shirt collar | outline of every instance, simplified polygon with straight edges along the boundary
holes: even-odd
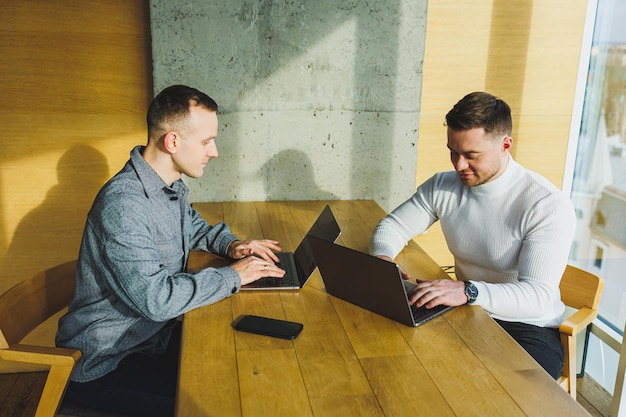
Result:
[[[145,146],[137,146],[131,150],[130,156],[131,162],[136,172],[138,177],[141,182],[148,197],[155,196],[161,196],[163,192],[168,196],[168,198],[184,196],[187,192],[187,188],[183,181],[180,179],[174,182],[172,186],[168,186],[165,182],[149,164],[145,160],[142,155],[145,148]]]

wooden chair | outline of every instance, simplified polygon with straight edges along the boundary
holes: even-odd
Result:
[[[598,316],[598,307],[604,285],[603,279],[591,273],[572,266],[568,265],[562,277],[560,284],[561,298],[565,305],[578,310],[560,324],[560,335],[565,354],[564,366],[561,377],[556,381],[576,400],[576,376],[577,372],[576,339],[577,334],[586,328]]]
[[[68,305],[73,295],[74,287],[74,274],[76,261],[71,261],[42,272],[17,284],[0,296],[0,359],[10,361],[44,365],[50,368],[36,409],[35,417],[51,417],[56,415],[69,381],[70,375],[76,362],[82,356],[79,350],[51,347],[27,345],[18,343],[36,327]],[[25,399],[30,393],[18,390],[9,392],[7,401],[19,406],[22,395]],[[13,412],[22,411],[13,409],[5,412]]]

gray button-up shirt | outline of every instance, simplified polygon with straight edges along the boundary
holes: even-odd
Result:
[[[103,186],[89,212],[82,240],[76,274],[76,290],[68,312],[60,320],[55,343],[59,346],[79,349],[83,354],[72,375],[72,381],[85,382],[101,377],[116,368],[121,359],[133,352],[156,354],[164,352],[175,319],[182,314],[197,307],[216,302],[238,291],[241,284],[239,275],[230,267],[208,268],[193,274],[185,272],[189,251],[195,249],[226,255],[229,244],[237,239],[223,222],[211,227],[187,202],[188,189],[180,179],[169,187],[141,156],[143,148],[139,146],[132,150],[130,159],[122,170]]]

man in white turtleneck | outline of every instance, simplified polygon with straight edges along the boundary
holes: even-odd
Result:
[[[426,231],[435,222],[439,220],[449,249],[454,256],[456,280],[417,281],[417,285],[410,295],[411,303],[429,308],[442,304],[456,306],[468,303],[481,306],[555,379],[562,373],[563,355],[558,328],[565,308],[560,299],[559,283],[567,262],[575,227],[575,213],[569,198],[543,177],[522,167],[510,156],[512,123],[510,107],[503,101],[485,92],[475,92],[464,97],[446,114],[447,142],[454,170],[436,174],[421,185],[413,196],[380,221],[370,241],[370,253],[391,262],[411,238]]]

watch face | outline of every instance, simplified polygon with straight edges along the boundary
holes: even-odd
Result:
[[[478,295],[478,291],[474,284],[466,280],[465,285],[465,293],[468,298],[468,303],[473,303],[476,299]]]

